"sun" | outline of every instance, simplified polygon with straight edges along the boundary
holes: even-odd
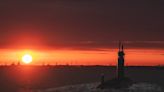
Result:
[[[22,61],[26,64],[28,64],[32,62],[32,56],[30,54],[26,54],[22,56]]]

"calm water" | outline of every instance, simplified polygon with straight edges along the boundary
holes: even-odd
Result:
[[[105,74],[105,80],[111,79],[111,78],[115,77],[115,67],[102,67],[98,66],[92,67],[71,67],[67,66],[67,67],[60,66],[56,67],[52,66],[50,67],[46,66],[42,67],[37,66],[13,66],[11,67],[0,67],[0,84],[1,82],[0,91],[3,92],[31,92],[30,88],[32,90],[49,88],[57,87],[67,85],[96,82],[100,81],[100,77],[102,73]],[[164,77],[164,73],[163,75],[164,69],[162,68],[163,69],[159,69],[151,67],[128,67],[130,68],[126,68],[126,75],[136,81],[147,81],[152,82],[159,83],[162,85],[164,85],[164,83],[161,81]]]

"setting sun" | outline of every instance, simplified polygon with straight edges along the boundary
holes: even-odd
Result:
[[[32,61],[32,56],[28,54],[26,54],[22,57],[22,61],[27,64],[31,63]]]

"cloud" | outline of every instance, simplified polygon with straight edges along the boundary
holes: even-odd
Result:
[[[30,45],[33,47],[42,46],[56,48],[77,48],[81,49],[114,48],[118,47],[117,40],[123,40],[127,48],[164,48],[163,42],[164,36],[164,28],[162,24],[164,24],[163,11],[164,8],[161,1],[151,1],[147,2],[142,0],[136,0],[132,1],[130,0],[126,1],[116,0],[58,0],[15,0],[11,2],[5,0],[6,1],[0,1],[1,12],[0,19],[1,20],[0,27],[1,31],[0,32],[0,47],[12,47],[16,44],[21,46],[20,40],[25,39],[19,37],[23,34],[26,39],[24,41],[25,45]],[[30,42],[31,36],[38,37],[42,39],[35,39]]]

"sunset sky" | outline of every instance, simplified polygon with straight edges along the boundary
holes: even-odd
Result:
[[[127,65],[153,65],[164,64],[164,11],[164,1],[162,0],[97,0],[1,0],[0,3],[0,46],[0,64],[9,64],[20,61],[22,56],[27,53],[31,54],[33,57],[33,62],[30,64],[35,64],[39,65],[46,64],[71,64],[94,65],[115,65],[117,60],[118,44],[119,39],[124,42],[126,55],[125,57]]]

